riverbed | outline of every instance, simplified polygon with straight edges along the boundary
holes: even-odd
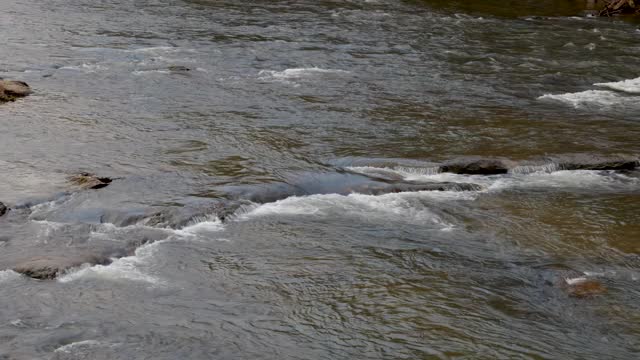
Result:
[[[503,158],[518,162],[576,154],[599,156],[640,155],[640,26],[632,20],[594,18],[569,5],[550,12],[548,1],[506,10],[499,1],[467,2],[375,0],[319,1],[106,0],[0,1],[0,77],[28,82],[33,90],[32,96],[0,106],[0,200],[15,209],[0,220],[0,358],[13,359],[636,359],[640,348],[640,171],[565,170],[552,161],[491,176],[434,172],[434,165],[462,157]],[[247,200],[221,218],[220,208],[236,198],[237,189],[262,189],[309,182],[322,183],[335,172],[387,177],[413,183],[450,182],[478,184],[476,191],[413,191],[383,194],[337,193],[296,194],[260,203]],[[126,243],[127,250],[107,265],[86,265],[67,271],[54,280],[36,280],[10,270],[15,260],[43,254],[68,255],[85,248],[116,248]],[[83,171],[115,179],[105,189],[71,192],[67,177]],[[597,282],[599,291],[578,297],[570,288],[577,278]]]

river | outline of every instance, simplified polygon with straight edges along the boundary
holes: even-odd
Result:
[[[640,349],[640,171],[566,170],[551,164],[490,176],[434,172],[433,164],[465,157],[502,157],[517,161],[579,153],[597,156],[640,154],[640,27],[634,20],[589,18],[572,5],[552,7],[561,2],[447,1],[354,0],[297,1],[131,0],[0,0],[0,77],[25,81],[33,88],[32,96],[0,106],[0,200],[15,208],[0,220],[0,359],[637,359]],[[323,181],[341,182],[335,171],[379,175],[419,183],[446,181],[478,184],[478,191],[416,191],[382,194],[320,192],[283,197],[262,203],[245,202],[221,221],[218,209],[242,189],[271,189],[306,182],[323,189]],[[46,254],[65,256],[96,247],[126,249],[109,264],[80,266],[52,280],[35,280],[10,270],[17,259]],[[68,175],[84,171],[116,179],[101,190],[69,192]],[[596,282],[598,293],[576,296],[569,287],[577,278]]]

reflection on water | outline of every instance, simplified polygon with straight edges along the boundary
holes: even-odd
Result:
[[[0,355],[10,359],[252,358],[530,358],[631,359],[637,355],[640,326],[638,255],[639,171],[565,171],[553,166],[532,167],[493,176],[460,175],[436,172],[436,163],[464,156],[505,157],[516,161],[560,154],[640,154],[638,29],[634,20],[584,18],[584,1],[324,1],[272,2],[220,1],[91,2],[85,0],[37,2],[8,0],[0,13],[0,33],[5,40],[0,55],[0,77],[27,81],[35,91],[30,97],[0,106],[0,200],[17,209],[0,219]],[[22,259],[42,255],[70,257],[87,252],[116,257],[112,263],[72,269],[54,281],[37,281],[8,270]],[[480,191],[414,191],[373,195],[346,193],[353,172],[368,174],[381,184],[450,182],[478,184]],[[70,193],[65,177],[84,170],[117,179],[100,191]],[[259,205],[241,198],[257,189],[272,201]],[[596,284],[583,297],[576,283]]]

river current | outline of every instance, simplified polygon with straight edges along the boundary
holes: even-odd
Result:
[[[640,154],[640,26],[631,20],[587,17],[574,2],[542,1],[504,7],[504,1],[410,1],[388,0],[313,1],[113,0],[0,0],[0,77],[29,82],[33,95],[0,106],[0,200],[15,209],[0,219],[0,359],[637,359],[640,353],[640,179],[639,171],[565,170],[551,162],[543,166],[519,167],[498,175],[462,175],[434,171],[433,164],[463,157],[503,157],[516,161],[578,153],[599,156]],[[452,182],[478,184],[478,191],[414,191],[384,194],[336,193],[296,194],[261,203],[245,201],[221,220],[219,209],[241,189],[264,189],[307,182],[325,190],[324,181],[340,182],[337,170],[419,183]],[[10,270],[16,260],[35,255],[73,256],[77,250],[127,248],[108,265],[82,265],[51,280],[36,280]],[[68,175],[84,171],[116,179],[105,189],[69,192]],[[597,282],[602,292],[576,297],[569,286],[582,278]]]

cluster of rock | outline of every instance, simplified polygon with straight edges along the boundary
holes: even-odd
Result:
[[[7,80],[0,78],[0,103],[5,102],[14,101],[18,98],[27,96],[31,93],[31,89],[26,83],[21,81]]]

